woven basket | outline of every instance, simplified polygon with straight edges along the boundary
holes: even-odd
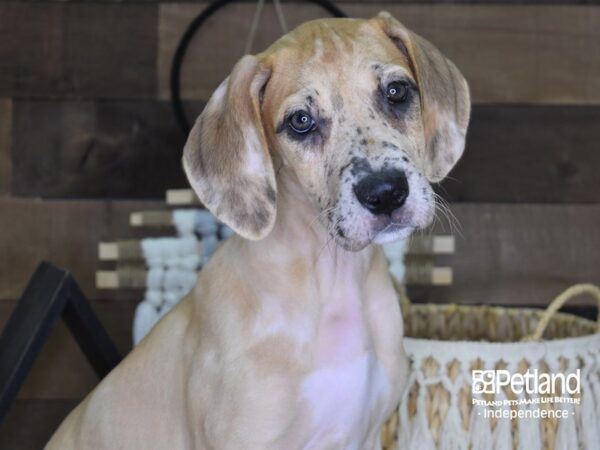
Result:
[[[404,396],[398,409],[381,431],[384,450],[468,450],[553,450],[600,450],[600,313],[598,323],[557,311],[568,300],[579,294],[588,293],[596,297],[600,306],[600,289],[591,285],[577,285],[568,289],[551,303],[547,310],[477,306],[411,304],[403,295],[403,309],[405,325],[405,344],[412,370]],[[506,369],[512,374],[538,369],[539,373],[575,373],[580,368],[581,393],[572,395],[558,389],[554,395],[516,394],[510,389],[501,389],[498,394],[472,394],[472,373],[474,369]],[[482,405],[473,405],[473,399],[489,401],[537,401],[541,404],[504,405],[500,407],[526,415],[527,411],[560,409],[567,412],[567,418],[548,417],[544,418],[487,418]],[[548,397],[569,397],[581,403],[545,403]]]

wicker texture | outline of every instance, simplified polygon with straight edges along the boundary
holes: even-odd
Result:
[[[585,291],[597,296],[600,303],[600,290],[590,285],[579,285],[562,294],[546,311],[522,308],[421,304],[410,304],[406,297],[402,298],[405,327],[405,347],[411,360],[411,373],[407,389],[398,409],[381,431],[384,450],[458,450],[462,449],[501,450],[563,450],[600,448],[600,336],[596,322],[555,311],[570,298]],[[503,419],[485,418],[480,409],[472,406],[473,398],[496,400],[528,398],[525,393],[518,396],[506,390],[495,396],[473,396],[471,374],[472,369],[507,369],[512,373],[523,373],[528,369],[537,369],[542,373],[571,373],[581,369],[581,405],[550,404],[509,406],[513,409],[552,408],[567,409],[573,416],[568,419]],[[570,397],[568,393],[559,393],[560,397]],[[535,339],[542,336],[543,342]]]

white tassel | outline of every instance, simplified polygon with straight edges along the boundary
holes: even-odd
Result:
[[[153,266],[162,265],[162,244],[160,239],[154,238],[146,238],[141,241],[141,246],[143,255],[147,266],[151,267]]]
[[[563,409],[568,413],[567,418],[562,418],[558,420],[558,427],[556,437],[555,450],[573,450],[578,448],[578,444],[577,431],[575,423],[575,418],[572,413],[572,404],[559,404],[555,407]]]
[[[165,301],[161,308],[165,306],[165,305],[171,308],[175,305],[180,301],[182,297],[180,291],[178,290],[174,290],[176,291],[171,291],[165,292],[164,297]]]
[[[472,450],[490,450],[492,439],[492,432],[489,419],[486,419],[483,414],[483,406],[473,405],[471,411],[469,425],[468,440],[469,448]]]
[[[423,380],[418,380],[420,381],[419,385],[420,387],[417,398],[417,412],[413,422],[412,432],[410,438],[409,446],[407,448],[411,450],[436,450],[436,446],[430,431],[428,420],[426,416],[425,398],[426,392],[424,385]]]
[[[200,267],[201,263],[201,258],[197,255],[186,255],[188,256],[183,256],[179,258],[178,267],[187,271],[192,271],[197,272]]]
[[[499,418],[496,423],[496,427],[493,433],[493,450],[513,450],[512,437],[511,426],[511,422],[509,418]]]
[[[520,405],[524,411],[524,415],[523,418],[519,419],[518,428],[519,443],[518,450],[543,450],[542,448],[541,429],[540,431],[541,420],[531,417],[526,417],[528,411],[532,411],[540,407],[534,403],[530,406],[524,405]]]
[[[217,247],[219,242],[217,238],[216,234],[212,233],[203,236],[202,243],[203,258],[205,263],[212,255]]]
[[[396,443],[396,450],[402,450],[409,449],[410,438],[412,426],[411,422],[408,418],[408,413],[406,405],[401,404],[399,414],[398,435]]]
[[[199,255],[198,243],[198,239],[193,235],[189,236],[182,237],[177,239],[176,248],[176,252],[179,257],[182,257],[190,255]]]
[[[216,219],[209,211],[205,210],[198,210],[196,216],[196,230],[201,233],[203,237],[207,234],[216,234],[218,227],[218,223]]]
[[[146,335],[152,328],[159,319],[159,314],[156,308],[155,308],[145,301],[138,304],[135,311],[133,327],[133,339],[134,345],[137,345]]]
[[[148,289],[145,294],[145,301],[156,309],[160,308],[164,302],[163,294],[162,290],[156,289]]]
[[[456,405],[456,401],[454,398],[443,423],[441,437],[439,443],[439,450],[465,450],[468,448],[467,439],[461,423],[460,413]]]
[[[406,448],[412,450],[436,450],[435,444],[431,435],[425,414],[424,409],[418,408],[417,415],[414,420],[412,431],[409,444]]]
[[[576,416],[578,424],[579,448],[586,450],[593,450],[600,444],[600,420],[596,408],[600,402],[600,390],[598,385],[600,381],[597,371],[588,369],[581,373],[582,392],[581,397],[581,405],[578,412],[576,412]],[[587,366],[593,363],[587,359],[584,363]]]
[[[162,308],[158,311],[158,318],[157,322],[161,319],[169,312],[172,310],[173,307],[174,306],[167,303],[165,303]]]
[[[162,267],[150,267],[146,275],[146,285],[147,289],[152,290],[157,290],[162,289],[165,272]]]
[[[195,209],[177,209],[172,212],[172,221],[177,231],[178,235],[183,236],[189,235],[193,235],[196,227],[196,217],[199,210]]]
[[[398,435],[396,445],[396,450],[402,450],[409,449],[410,440],[414,423],[409,417],[408,406],[408,400],[411,388],[416,378],[416,371],[415,367],[420,367],[413,361],[411,364],[411,371],[407,383],[407,387],[405,390],[398,409],[399,416],[398,431]]]

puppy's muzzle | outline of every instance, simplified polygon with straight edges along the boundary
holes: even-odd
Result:
[[[374,215],[382,215],[392,217],[394,212],[403,206],[409,194],[409,187],[405,172],[398,170],[386,170],[367,175],[358,183],[354,187],[354,192],[359,202]]]

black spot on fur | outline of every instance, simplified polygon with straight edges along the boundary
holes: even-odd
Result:
[[[351,170],[351,174],[355,176],[365,172],[370,173],[373,171],[369,162],[367,158],[352,157],[351,162],[352,163]]]
[[[396,145],[390,142],[386,141],[382,141],[382,146],[385,148],[390,148],[396,151],[400,150],[399,149]]]
[[[351,161],[340,168],[338,176],[341,177],[343,173],[352,163],[352,161]]]
[[[265,191],[266,197],[271,204],[274,204],[276,201],[276,195],[275,191],[271,185],[269,184],[267,184]]]
[[[439,132],[436,131],[431,139],[430,148],[431,153],[430,156],[432,160],[434,158],[437,151],[437,149],[438,143],[440,139]]]

